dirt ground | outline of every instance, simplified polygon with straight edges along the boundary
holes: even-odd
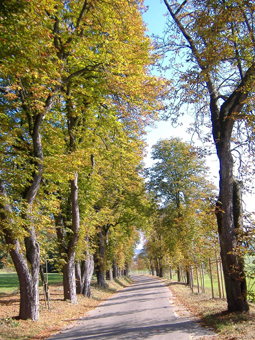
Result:
[[[0,294],[0,339],[7,340],[43,340],[64,329],[71,327],[90,310],[94,308],[102,301],[106,299],[116,291],[130,284],[132,280],[122,278],[116,282],[110,283],[107,290],[102,290],[93,283],[92,290],[92,299],[86,298],[82,296],[78,296],[78,304],[74,305],[63,300],[63,290],[62,285],[50,286],[50,310],[47,309],[44,299],[43,291],[40,289],[40,317],[39,321],[34,322],[30,320],[18,320],[17,318],[19,311],[19,296],[18,292],[6,295]],[[213,340],[255,340],[255,306],[250,304],[250,313],[226,314],[227,306],[226,300],[215,299],[211,299],[209,295],[203,294],[192,294],[191,290],[186,286],[166,279],[162,279],[172,292],[174,296],[170,302],[175,305],[175,312],[180,316],[185,316],[189,315],[194,317],[201,322],[201,324],[215,330],[216,334]]]
[[[78,297],[78,304],[72,304],[63,300],[63,290],[62,285],[53,285],[49,287],[50,293],[50,311],[46,306],[42,289],[40,289],[40,315],[39,320],[35,322],[30,320],[18,320],[17,317],[19,313],[19,296],[18,292],[11,294],[0,294],[0,339],[5,340],[43,340],[64,329],[71,327],[90,310],[96,307],[101,302],[106,299],[116,291],[132,283],[130,279],[121,278],[116,282],[109,283],[107,290],[100,289],[95,283],[91,286],[92,297],[91,299],[80,295]]]

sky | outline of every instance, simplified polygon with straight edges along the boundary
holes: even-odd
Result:
[[[176,127],[172,126],[170,121],[160,121],[155,123],[156,127],[151,129],[151,127],[147,128],[147,136],[146,141],[148,146],[147,149],[147,156],[144,160],[146,168],[152,165],[152,161],[150,157],[150,151],[152,146],[157,143],[157,141],[161,139],[165,139],[173,137],[180,137],[185,142],[191,142],[191,135],[185,132],[192,121],[191,117],[183,116],[179,121],[180,126]],[[149,7],[148,8],[147,12],[143,14],[143,19],[147,26],[148,31],[147,34],[151,36],[153,34],[158,35],[162,35],[165,26],[166,20],[166,15],[167,11],[165,7],[161,0],[144,0],[144,5]],[[219,183],[218,174],[218,161],[216,155],[212,155],[207,161],[207,165],[210,169],[207,175],[217,188]],[[144,241],[142,234],[140,237],[140,242],[136,249],[142,249]]]
[[[192,122],[192,118],[186,115],[182,117],[179,121],[180,125],[177,127],[173,127],[170,121],[162,121],[155,123],[156,128],[147,128],[147,136],[146,141],[148,145],[147,150],[147,156],[145,159],[145,163],[147,167],[151,166],[152,162],[150,155],[150,150],[153,145],[160,139],[164,139],[174,137],[180,137],[185,142],[191,142],[192,135],[186,132],[187,129]],[[144,0],[144,5],[148,6],[148,10],[143,14],[143,19],[147,26],[148,31],[147,34],[150,35],[154,34],[163,36],[162,35],[167,20],[166,15],[167,11],[164,3],[160,0]],[[219,172],[219,165],[218,160],[215,153],[212,156],[208,157],[206,163],[209,168],[208,177],[213,182],[216,187],[218,187],[219,181],[218,170]],[[197,145],[201,144],[197,139]],[[213,146],[213,151],[215,149]]]

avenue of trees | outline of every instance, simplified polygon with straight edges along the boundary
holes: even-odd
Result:
[[[127,274],[141,230],[147,235],[145,250],[151,266],[161,275],[164,263],[177,266],[181,261],[186,267],[204,260],[213,252],[221,252],[229,311],[248,311],[243,251],[244,229],[241,191],[245,172],[252,176],[254,117],[253,113],[254,93],[255,8],[253,2],[241,0],[218,1],[210,0],[164,1],[168,14],[168,21],[164,36],[153,41],[148,38],[142,16],[144,9],[143,0],[1,0],[0,7],[0,246],[0,257],[4,258],[9,253],[18,275],[20,286],[20,319],[39,320],[39,273],[45,260],[54,259],[56,265],[63,274],[64,299],[77,304],[77,294],[90,295],[90,282],[94,272],[100,286],[105,288],[105,278],[116,278],[120,271]],[[145,127],[151,124],[163,114],[176,121],[183,109],[187,112],[191,108],[195,115],[193,128],[199,135],[205,125],[211,127],[213,133],[205,138],[215,145],[220,167],[220,187],[219,196],[207,178],[203,152],[177,138],[158,141],[152,151],[153,165],[148,169],[143,169]],[[172,80],[152,75],[152,67],[159,67],[162,59],[166,62],[168,56]],[[237,172],[232,153],[239,155]]]
[[[162,101],[167,90],[167,83],[151,75],[149,70],[158,57],[151,54],[152,47],[142,20],[142,1],[105,1],[101,2],[86,0],[10,1],[1,1],[0,92],[0,190],[1,238],[13,261],[20,283],[20,318],[37,320],[39,316],[39,301],[38,286],[40,265],[49,252],[57,253],[58,263],[63,272],[64,299],[77,303],[75,272],[77,279],[77,292],[90,296],[90,282],[94,267],[94,261],[99,284],[104,287],[104,274],[114,265],[114,276],[118,266],[123,270],[131,259],[135,245],[138,240],[137,230],[145,225],[148,202],[140,173],[143,151],[143,135],[145,126],[155,119],[164,106]]]
[[[148,170],[148,189],[155,201],[155,211],[153,229],[150,233],[145,244],[143,257],[146,254],[151,272],[161,276],[163,275],[163,270],[169,270],[169,267],[177,268],[181,265],[187,269],[187,276],[189,266],[207,262],[207,259],[218,251],[218,240],[216,226],[216,221],[214,211],[215,189],[207,178],[207,170],[204,160],[196,149],[189,144],[183,142],[177,138],[158,141],[152,148],[152,157],[154,161],[153,165]]]
[[[158,41],[158,47],[164,52],[170,53],[169,68],[176,70],[173,80],[173,89],[170,94],[172,114],[178,115],[182,106],[192,105],[195,110],[195,117],[194,130],[198,132],[200,127],[209,124],[211,128],[211,134],[216,150],[219,161],[220,187],[216,210],[221,252],[229,311],[248,311],[246,280],[244,270],[244,261],[239,251],[240,237],[243,230],[242,203],[240,179],[243,179],[241,174],[234,171],[234,152],[239,155],[239,170],[243,168],[242,152],[250,151],[249,163],[250,169],[249,177],[254,173],[252,168],[253,160],[255,60],[254,61],[255,41],[254,29],[255,23],[255,5],[253,1],[235,0],[226,1],[202,0],[197,1],[189,0],[179,1],[163,0],[168,12],[168,20],[164,38]],[[184,59],[186,64],[181,65]]]

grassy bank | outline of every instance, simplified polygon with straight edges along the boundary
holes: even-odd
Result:
[[[78,319],[82,317],[90,310],[96,307],[101,302],[106,299],[118,290],[128,285],[132,282],[130,278],[120,278],[113,282],[107,281],[107,289],[101,289],[93,282],[91,289],[92,295],[91,299],[78,295],[78,304],[75,305],[65,301],[63,301],[63,290],[61,282],[63,278],[58,274],[53,274],[49,276],[50,306],[50,310],[48,310],[45,304],[42,288],[40,288],[40,319],[36,322],[29,320],[17,320],[17,316],[19,312],[19,294],[16,292],[7,294],[7,293],[0,293],[0,339],[7,340],[42,340],[49,337],[65,328],[68,328],[74,324]]]

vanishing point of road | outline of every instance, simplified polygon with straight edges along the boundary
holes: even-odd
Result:
[[[174,306],[170,303],[171,297],[171,293],[167,287],[159,280],[150,277],[134,275],[132,277],[135,281],[132,285],[123,289],[101,304],[95,309],[89,312],[84,318],[80,320],[79,324],[73,328],[62,332],[49,339],[54,340],[140,340],[144,339],[153,340],[178,340],[201,339],[207,335],[206,339],[211,338],[212,333],[201,328],[199,324],[188,317],[177,317],[174,312]]]

